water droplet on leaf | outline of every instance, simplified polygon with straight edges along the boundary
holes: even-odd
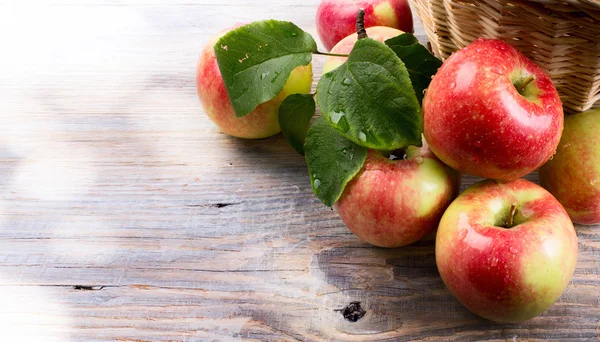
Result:
[[[351,79],[347,78],[346,78],[342,81],[342,85],[348,86],[352,84],[352,83]]]
[[[268,76],[269,74],[269,72],[266,72],[262,73],[260,77],[261,79],[262,80]]]
[[[368,141],[367,140],[367,137],[365,133],[361,131],[360,133],[359,131],[359,139],[364,142]]]
[[[330,115],[332,123],[337,125],[341,119],[345,114],[343,111],[337,111],[339,112],[335,112]]]
[[[315,179],[313,183],[315,191],[316,190],[317,190],[321,184],[321,181],[319,179]]]

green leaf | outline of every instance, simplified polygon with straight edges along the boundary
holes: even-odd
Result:
[[[384,43],[389,46],[404,63],[408,70],[411,81],[420,104],[424,96],[424,90],[428,88],[433,76],[442,64],[442,61],[435,57],[429,50],[419,43],[416,37],[411,34],[405,33],[401,35],[387,40]]]
[[[341,196],[348,182],[354,178],[361,169],[366,159],[367,153],[366,148],[356,144],[345,138],[322,118],[324,117],[319,117],[314,123],[308,132],[304,148],[306,152],[306,159],[308,166],[313,191],[320,200],[326,205],[331,207]]]
[[[412,86],[406,67],[391,49],[384,44],[366,37],[356,43],[346,62],[336,69],[322,76],[317,88],[317,101],[325,119],[346,137],[357,144],[377,150],[393,150],[412,145],[420,145],[423,126],[420,106]]]
[[[304,155],[304,145],[311,118],[315,115],[316,107],[312,94],[292,94],[285,99],[281,104],[279,108],[279,122],[283,134],[291,145],[300,155]]]
[[[229,96],[237,117],[241,117],[247,115],[259,105],[272,99],[281,91],[288,79],[292,70],[299,66],[308,65],[312,59],[312,53],[317,51],[317,46],[311,35],[302,30],[292,23],[283,21],[270,20],[255,22],[233,30],[221,37],[214,47],[217,61]]]

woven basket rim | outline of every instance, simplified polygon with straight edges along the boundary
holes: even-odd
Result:
[[[568,4],[576,6],[581,5],[586,5],[592,7],[594,7],[600,10],[600,0],[528,0],[530,1],[545,4]]]

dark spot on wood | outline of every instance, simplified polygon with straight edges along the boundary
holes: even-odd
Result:
[[[228,206],[235,205],[234,203],[218,203],[214,205],[215,207],[219,208],[223,208]]]
[[[78,285],[74,285],[73,288],[75,290],[92,291],[96,291],[101,290],[105,287],[103,286],[90,286]]]
[[[366,313],[366,311],[362,308],[361,303],[362,302],[354,301],[342,309],[336,309],[335,311],[341,312],[344,318],[349,321],[352,322],[356,322],[362,318]]]

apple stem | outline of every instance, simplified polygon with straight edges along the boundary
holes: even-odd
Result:
[[[506,225],[506,228],[512,228],[514,224],[514,219],[516,215],[517,209],[517,205],[512,203]]]
[[[356,28],[358,36],[358,40],[363,39],[368,37],[366,31],[364,21],[365,13],[363,9],[361,7],[358,12],[356,24]]]
[[[326,56],[341,57],[347,57],[350,55],[346,54],[340,54],[324,52],[316,51],[317,52],[313,52],[313,54],[318,55]]]
[[[527,86],[533,81],[534,81],[534,77],[533,75],[529,75],[527,79],[522,83],[518,89],[518,91],[521,95],[522,94]]]

